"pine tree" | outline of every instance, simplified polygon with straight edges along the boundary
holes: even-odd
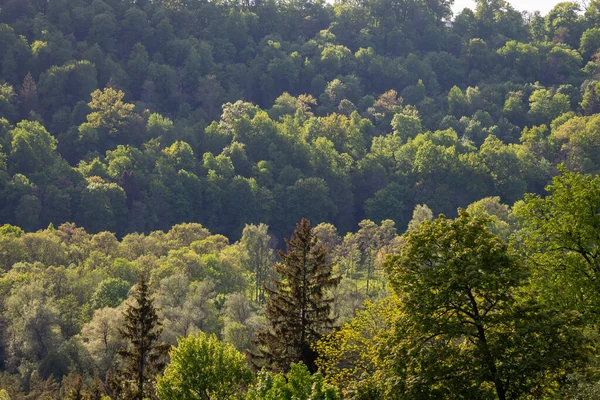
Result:
[[[598,84],[592,83],[587,87],[585,92],[581,103],[581,107],[584,115],[592,115],[597,113],[600,111],[598,101],[598,94],[596,88]]]
[[[318,238],[314,234],[309,220],[302,219],[290,240],[286,240],[287,253],[279,252],[281,260],[274,266],[279,278],[273,278],[273,289],[265,288],[269,295],[266,307],[266,316],[270,327],[257,333],[257,346],[259,352],[251,355],[254,366],[258,368],[264,366],[275,371],[287,371],[292,363],[302,361],[312,373],[316,372],[315,362],[317,355],[311,345],[332,328],[334,321],[330,314],[333,299],[328,296],[328,290],[334,288],[341,278],[332,276],[332,265],[328,260],[326,248],[318,242]]]
[[[20,107],[21,115],[24,119],[28,118],[31,111],[36,111],[38,104],[38,96],[37,89],[35,81],[30,72],[25,76],[19,95],[19,103]]]
[[[119,351],[122,363],[116,370],[111,383],[115,397],[120,399],[135,400],[152,399],[156,398],[153,385],[154,378],[165,366],[166,356],[169,348],[168,344],[161,342],[160,337],[162,331],[161,324],[158,318],[157,311],[153,304],[146,278],[144,274],[140,274],[139,280],[133,295],[133,300],[128,304],[124,314],[126,322],[124,328],[120,330],[121,336],[129,342],[129,348]]]

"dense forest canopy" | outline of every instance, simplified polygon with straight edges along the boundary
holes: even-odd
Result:
[[[71,221],[93,233],[108,230],[119,234],[165,230],[178,223],[194,221],[231,238],[239,238],[245,223],[267,223],[277,238],[289,235],[295,222],[304,216],[315,222],[331,222],[343,232],[355,230],[359,221],[392,219],[403,231],[415,205],[425,203],[436,213],[456,214],[456,208],[490,195],[510,204],[528,192],[540,193],[560,162],[595,173],[595,156],[590,145],[598,100],[596,93],[599,3],[592,0],[584,14],[576,3],[560,3],[546,16],[519,13],[503,0],[485,1],[452,17],[449,1],[296,2],[104,1],[4,1],[0,14],[1,67],[0,140],[2,147],[2,220],[30,231]]]
[[[1,0],[0,5],[0,223],[0,399],[202,398],[293,399],[592,399],[600,397],[598,362],[598,243],[600,191],[600,0],[558,3],[548,14],[519,12],[504,0],[477,0],[476,7],[452,14],[453,0],[286,1],[114,0]],[[176,346],[166,356],[164,342]],[[251,365],[265,369],[252,374]]]

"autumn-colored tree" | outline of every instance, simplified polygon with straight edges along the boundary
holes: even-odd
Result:
[[[39,98],[38,96],[36,83],[30,72],[25,77],[20,91],[19,92],[19,103],[22,117],[27,118],[30,112],[36,110],[38,105]]]

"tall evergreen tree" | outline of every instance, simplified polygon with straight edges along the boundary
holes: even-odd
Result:
[[[276,371],[287,371],[292,363],[302,361],[312,373],[316,372],[315,362],[317,355],[311,346],[324,334],[332,328],[334,321],[331,315],[332,298],[328,296],[328,290],[334,288],[341,278],[332,276],[332,265],[328,260],[326,248],[318,242],[318,238],[314,234],[309,220],[303,218],[297,226],[292,238],[286,241],[287,252],[278,252],[281,260],[274,266],[279,278],[273,278],[273,289],[265,288],[269,295],[266,307],[266,316],[270,327],[257,333],[257,342],[258,354],[251,354],[255,367],[265,366]]]
[[[21,88],[19,94],[19,102],[21,114],[22,118],[27,119],[31,111],[35,111],[37,108],[39,99],[37,89],[36,83],[30,72],[25,77]]]
[[[150,296],[148,284],[144,274],[140,274],[138,283],[135,288],[132,301],[128,305],[124,313],[125,319],[125,327],[120,330],[121,336],[129,342],[129,348],[119,351],[122,363],[115,372],[111,384],[115,397],[119,399],[135,400],[152,399],[156,398],[153,385],[153,381],[156,375],[164,368],[169,345],[160,341],[162,329],[152,297]]]

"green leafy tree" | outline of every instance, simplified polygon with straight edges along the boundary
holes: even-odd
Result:
[[[562,114],[568,112],[570,109],[570,103],[567,97],[563,94],[559,93],[553,94],[549,91],[544,89],[539,89],[532,93],[529,100],[530,104],[530,110],[529,112],[534,121],[538,124],[546,123],[547,124],[551,122]]]
[[[9,170],[13,173],[31,174],[40,172],[45,168],[49,168],[57,158],[55,153],[57,142],[39,122],[35,121],[20,121],[10,133],[10,137]]]
[[[92,297],[92,308],[97,309],[107,307],[116,307],[120,305],[122,301],[126,299],[131,285],[122,279],[118,278],[109,278],[102,281],[98,286]]]
[[[273,252],[268,245],[271,238],[268,234],[268,227],[263,223],[258,225],[245,225],[240,242],[246,254],[245,262],[249,271],[252,271],[255,275],[254,301],[257,303],[263,303],[265,299],[265,288],[268,283],[268,278],[270,274],[273,263]]]
[[[408,222],[407,233],[418,229],[419,225],[425,221],[429,221],[433,219],[433,213],[431,209],[425,204],[421,205],[416,205],[413,210],[412,219]]]
[[[561,174],[553,179],[552,184],[546,188],[548,195],[543,198],[537,195],[529,195],[514,209],[522,226],[519,242],[528,262],[532,265],[535,288],[543,294],[542,298],[562,308],[573,309],[595,316],[598,305],[597,301],[599,293],[597,282],[600,265],[597,256],[598,238],[597,231],[600,221],[597,211],[600,206],[600,177],[571,172],[562,167]]]
[[[484,217],[473,218],[462,208],[454,221],[441,216],[436,220],[422,223],[418,229],[406,236],[406,246],[402,248],[400,255],[389,257],[385,265],[389,274],[390,285],[401,301],[400,311],[404,317],[396,332],[398,349],[394,357],[398,374],[401,378],[396,389],[409,398],[453,397],[477,399],[492,398],[503,400],[534,393],[547,393],[552,385],[544,378],[549,374],[563,375],[581,360],[581,333],[576,318],[543,308],[530,299],[520,296],[520,289],[527,280],[527,270],[505,242],[490,232],[487,226],[491,220]]]
[[[565,164],[569,169],[578,170],[584,172],[598,172],[597,164],[599,159],[596,151],[594,151],[596,141],[599,133],[598,128],[600,121],[600,117],[596,115],[585,117],[573,117],[561,125],[554,129],[551,135],[551,140],[562,148]]]
[[[178,339],[178,345],[170,351],[170,361],[163,374],[157,378],[156,386],[158,398],[162,400],[193,400],[197,399],[216,400],[237,398],[242,387],[249,384],[252,379],[252,374],[246,363],[244,355],[240,353],[230,344],[220,342],[215,335],[208,336],[203,333]]]
[[[84,340],[84,347],[90,356],[99,372],[102,378],[108,370],[116,365],[118,355],[117,352],[127,345],[126,340],[120,335],[119,328],[124,323],[124,317],[121,308],[102,308],[94,311],[93,315],[90,321],[84,325],[81,331],[81,335]]]
[[[285,376],[281,373],[275,374],[265,371],[259,372],[256,383],[250,387],[245,398],[247,400],[335,400],[340,399],[337,388],[325,382],[321,373],[311,374],[308,369],[302,362],[291,364],[290,370]]]
[[[374,303],[369,301],[365,302],[363,309],[357,312],[355,316],[337,330],[319,340],[316,346],[319,356],[317,363],[321,372],[325,374],[327,382],[339,388],[344,398],[369,399],[394,398],[388,390],[393,390],[394,372],[388,366],[386,353],[388,341],[393,337],[395,323],[401,323],[401,316],[398,312],[399,304],[398,297],[390,296],[378,302]],[[386,392],[391,395],[386,398]]]
[[[405,142],[423,132],[421,120],[417,110],[411,107],[405,107],[401,113],[395,115],[391,122],[394,134],[398,136]]]
[[[454,116],[459,118],[467,114],[468,108],[468,102],[466,97],[462,90],[459,87],[455,86],[449,91],[448,98],[449,113]]]
[[[58,325],[59,317],[58,310],[54,301],[52,302],[48,292],[44,287],[42,282],[38,280],[14,288],[6,299],[6,316],[9,322],[8,331],[10,339],[8,343],[9,351],[14,356],[13,360],[17,365],[28,361],[36,363],[41,362],[53,352],[61,341],[61,332]]]
[[[392,219],[398,225],[402,226],[405,222],[404,218],[406,199],[409,195],[406,187],[395,183],[390,183],[388,186],[376,192],[374,196],[366,201],[365,206],[365,210],[368,218],[379,223],[381,221],[387,219]]]
[[[576,48],[578,44],[578,40],[584,28],[583,19],[579,17],[579,13],[581,10],[580,5],[576,2],[562,2],[557,4],[546,16],[546,23],[549,39],[567,44],[573,48]]]
[[[585,31],[581,37],[579,50],[582,55],[585,59],[589,59],[595,53],[600,49],[600,28],[590,28]]]
[[[103,90],[96,90],[91,94],[92,98],[88,105],[92,111],[87,117],[89,128],[106,130],[109,136],[115,136],[122,128],[126,126],[133,116],[134,104],[125,103],[123,100],[125,93],[112,87],[108,87]]]

